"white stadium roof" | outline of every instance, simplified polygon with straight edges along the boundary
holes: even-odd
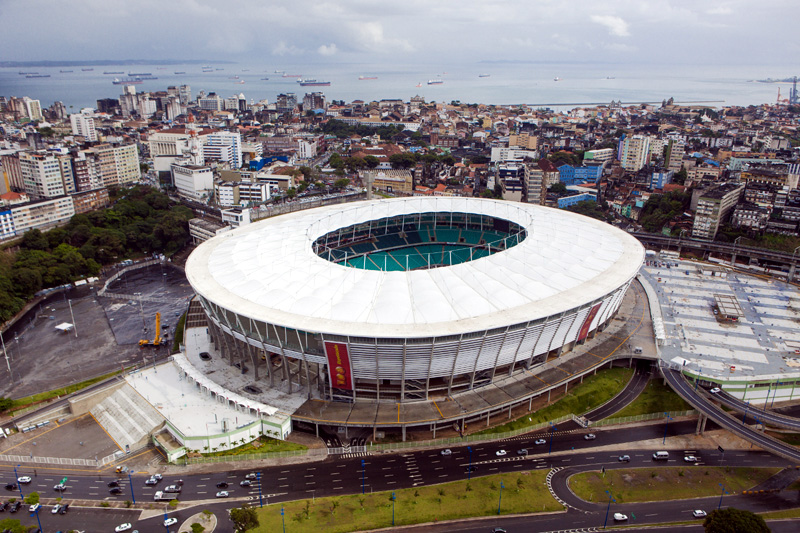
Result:
[[[644,259],[644,248],[633,236],[602,222],[561,210],[520,203],[484,199],[441,197],[415,197],[335,205],[291,213],[257,222],[210,239],[193,252],[186,265],[187,278],[197,293],[218,305],[247,317],[303,331],[366,337],[423,337],[451,335],[495,328],[551,316],[601,298],[628,282],[636,275]],[[426,212],[458,212],[480,214],[516,222],[527,229],[527,238],[517,245],[487,257],[447,267],[399,272],[364,270],[333,263],[316,255],[311,245],[319,237],[337,229],[380,218]]]

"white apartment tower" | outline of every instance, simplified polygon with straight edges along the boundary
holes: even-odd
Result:
[[[42,199],[59,197],[74,192],[74,182],[69,161],[61,161],[55,154],[44,152],[20,152],[19,157],[19,163],[25,192],[34,199]]]
[[[649,163],[650,147],[650,138],[646,136],[635,135],[633,136],[627,136],[619,142],[618,158],[624,171],[636,172]]]
[[[203,156],[205,160],[214,160],[229,163],[231,169],[239,169],[242,165],[242,156],[241,137],[240,133],[236,132],[218,131],[207,135],[203,148]]]
[[[93,116],[94,110],[90,108],[85,108],[79,113],[70,115],[70,121],[73,134],[82,136],[89,142],[95,142],[98,140]]]

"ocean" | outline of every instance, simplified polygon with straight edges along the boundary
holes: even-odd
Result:
[[[796,74],[785,69],[760,65],[748,66],[723,66],[635,65],[615,63],[511,62],[485,62],[457,65],[418,65],[315,64],[302,66],[265,62],[261,64],[208,64],[215,71],[204,72],[200,64],[174,65],[95,66],[92,71],[82,71],[82,67],[42,67],[0,68],[0,95],[37,98],[45,108],[60,99],[72,113],[84,107],[96,107],[96,99],[120,97],[122,86],[112,84],[112,79],[126,77],[128,72],[149,73],[158,78],[136,86],[138,91],[165,90],[168,86],[186,84],[191,86],[193,98],[201,91],[215,92],[224,97],[242,93],[248,101],[274,101],[279,93],[295,92],[300,100],[303,94],[316,91],[323,92],[329,100],[360,100],[401,99],[407,101],[414,95],[424,96],[426,101],[476,103],[503,105],[512,104],[545,105],[559,110],[584,104],[605,103],[615,100],[626,102],[658,102],[673,97],[678,102],[707,102],[711,106],[748,105],[775,102],[780,85],[782,98],[788,98],[790,83],[760,83],[749,80],[771,78],[785,78]],[[300,87],[295,78],[284,78],[275,70],[331,82],[329,87]],[[19,71],[49,74],[50,78],[27,78]],[[125,72],[125,75],[103,74],[104,71]],[[442,84],[428,85],[428,80],[441,80]],[[371,80],[359,80],[359,76],[378,77]]]

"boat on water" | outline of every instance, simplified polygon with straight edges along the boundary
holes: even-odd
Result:
[[[240,80],[236,83],[240,84],[244,84],[245,82],[245,80]]]
[[[417,87],[421,87],[422,86],[421,83],[419,83],[415,86]]]
[[[239,76],[237,75],[233,76],[231,76],[227,79],[239,79]]]
[[[213,72],[213,69],[208,68],[204,68],[203,67],[202,72],[207,73]]]
[[[286,72],[282,70],[275,70],[274,73],[279,74],[283,74]]]
[[[330,86],[330,81],[324,81],[313,79],[301,79],[296,81],[301,86]]]
[[[85,72],[93,71],[95,69],[91,68],[82,68],[81,70]]]
[[[481,78],[487,78],[491,76],[490,74],[479,74],[478,77]]]
[[[49,74],[28,74],[27,73],[26,78],[48,78],[52,76]]]
[[[287,74],[285,73],[281,75],[284,78],[301,78],[302,76],[303,75],[295,74]]]
[[[613,80],[616,78],[612,76],[607,76],[606,79],[609,80]]]
[[[376,76],[362,76],[364,75],[358,77],[358,79],[363,81],[364,80],[375,80],[379,78]]]
[[[270,79],[267,77],[265,77],[260,79],[263,81],[267,81]]]
[[[556,76],[554,79],[555,82],[561,81],[561,78]]]
[[[222,71],[225,69],[223,68],[216,68],[213,70],[218,71]]]
[[[74,71],[72,70],[61,70],[58,72],[63,73],[71,73]]]
[[[249,72],[249,69],[242,69],[242,72]]]
[[[104,71],[103,74],[106,75],[124,75],[124,71]]]
[[[129,72],[128,75],[130,77],[137,77],[152,76],[152,74],[150,73],[137,73]]]
[[[182,75],[187,73],[184,71],[175,71],[174,74],[177,75]]]
[[[427,84],[430,85],[439,85],[444,83],[444,81],[440,79],[436,79],[432,80],[428,80]]]
[[[142,79],[138,78],[114,78],[111,84],[118,85],[137,85],[143,83]]]

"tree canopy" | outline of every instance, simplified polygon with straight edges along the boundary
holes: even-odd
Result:
[[[731,508],[714,510],[706,517],[703,525],[705,529],[706,533],[769,533],[770,529],[762,517],[750,511]]]
[[[259,522],[256,510],[250,507],[244,507],[240,508],[234,508],[230,510],[230,518],[234,525],[235,531],[240,532],[244,532],[248,530],[253,529],[259,526]]]
[[[663,227],[671,220],[679,216],[689,208],[691,200],[691,193],[670,192],[660,195],[652,195],[645,204],[639,217],[639,223],[649,232],[660,232]]]

